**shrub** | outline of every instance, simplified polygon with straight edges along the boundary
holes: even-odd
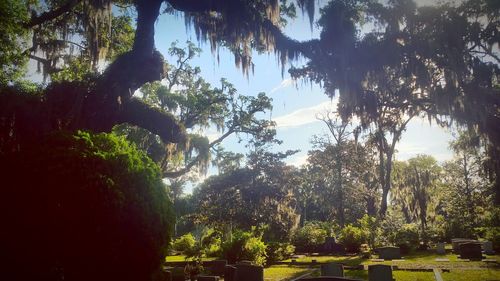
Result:
[[[476,230],[479,234],[479,236],[485,240],[490,241],[492,242],[494,250],[498,253],[500,252],[500,227],[483,227]]]
[[[404,224],[395,234],[392,243],[400,248],[402,254],[407,254],[412,251],[416,249],[419,245],[419,228],[417,224],[411,223],[413,224]]]
[[[295,250],[295,247],[289,243],[284,242],[269,242],[267,248],[267,263],[271,265],[274,261],[275,262],[287,259],[292,256]]]
[[[292,241],[298,251],[303,252],[313,252],[318,251],[319,246],[323,245],[327,236],[327,231],[321,227],[320,223],[313,222],[309,222],[303,227],[298,229],[294,234],[292,238]]]
[[[228,261],[230,263],[235,263],[242,260],[248,260],[257,265],[264,265],[266,262],[266,244],[262,241],[260,236],[256,236],[251,232],[246,232],[237,230],[233,234],[232,241],[228,241],[224,243],[222,247],[224,256]]]
[[[356,253],[358,253],[360,249],[361,244],[365,243],[366,239],[366,237],[362,229],[351,225],[348,225],[342,229],[341,232],[339,239],[339,242],[344,245],[345,248],[347,252]]]
[[[188,233],[176,239],[172,244],[173,249],[177,251],[184,252],[192,251],[195,246],[196,242],[195,237],[190,233]]]
[[[221,240],[221,233],[211,228],[205,230],[204,234],[202,236],[201,242],[204,254],[208,257],[218,257],[222,255]]]
[[[148,158],[125,140],[111,134],[95,134],[80,132],[74,134],[58,133],[43,139],[38,139],[30,146],[19,152],[0,155],[0,171],[3,185],[0,191],[0,219],[3,225],[0,235],[2,268],[7,270],[2,275],[16,274],[16,280],[53,280],[57,279],[86,280],[147,280],[160,266],[170,239],[173,217],[170,203],[160,176],[159,168]]]

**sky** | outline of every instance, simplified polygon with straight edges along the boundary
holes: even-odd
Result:
[[[275,54],[253,54],[253,60],[256,70],[247,77],[235,66],[233,54],[223,48],[219,50],[219,63],[216,57],[211,51],[209,43],[198,42],[194,33],[187,28],[181,15],[161,15],[156,23],[155,41],[156,47],[169,61],[168,50],[172,42],[177,41],[182,48],[188,39],[198,45],[203,50],[199,57],[194,59],[190,64],[201,67],[201,76],[215,87],[220,86],[220,79],[225,78],[234,85],[240,94],[255,95],[264,91],[273,101],[273,110],[262,116],[262,118],[269,118],[276,122],[277,138],[283,141],[274,151],[301,150],[286,160],[287,164],[299,166],[306,163],[307,152],[312,149],[311,138],[315,135],[322,135],[327,134],[327,127],[316,118],[318,114],[335,110],[336,100],[328,98],[319,85],[293,81],[286,71],[282,77],[281,67]],[[448,148],[448,144],[453,138],[448,130],[422,119],[414,119],[408,125],[396,147],[397,151],[396,160],[406,160],[419,154],[429,154],[434,156],[438,161],[442,162],[452,158],[452,153]],[[299,40],[307,40],[319,37],[319,29],[313,25],[312,31],[308,19],[298,11],[298,18],[289,22],[284,31],[290,37]],[[226,150],[245,154],[245,142],[241,143],[233,136],[223,140],[222,144]],[[213,139],[222,133],[211,130],[205,131],[208,137]],[[195,182],[187,186],[185,192],[190,193]],[[201,179],[217,172],[212,168]],[[420,0],[421,4],[433,3],[429,0]],[[297,61],[292,63],[299,66],[305,62]],[[34,74],[32,79],[39,80],[39,75]],[[29,69],[34,69],[36,65],[32,62]],[[288,64],[287,69],[292,65]]]
[[[288,158],[286,163],[298,166],[304,164],[307,158],[307,153],[312,147],[310,142],[313,135],[327,134],[327,128],[315,117],[320,113],[330,110],[335,110],[336,100],[328,98],[319,85],[293,81],[285,70],[284,76],[281,75],[281,68],[274,54],[253,55],[253,61],[255,65],[255,72],[250,74],[248,78],[235,66],[233,54],[221,48],[219,55],[220,61],[211,52],[209,43],[198,42],[194,33],[187,30],[182,17],[163,15],[157,20],[155,37],[157,49],[167,57],[167,51],[173,41],[178,41],[182,47],[188,39],[199,45],[203,51],[199,57],[193,60],[192,64],[201,67],[203,78],[214,86],[220,86],[220,78],[226,78],[233,84],[240,94],[253,95],[264,92],[273,99],[273,111],[263,118],[270,118],[276,122],[277,138],[283,140],[282,144],[276,148],[277,152],[299,148],[300,152]],[[449,131],[434,124],[429,124],[428,120],[418,118],[411,121],[396,147],[397,151],[396,158],[400,160],[405,160],[420,154],[431,154],[440,162],[452,159],[452,154],[448,147],[449,143],[453,138]],[[298,40],[306,40],[319,37],[319,31],[315,26],[312,32],[307,18],[301,16],[299,11],[299,17],[290,23],[285,30],[286,35]],[[235,137],[230,137],[222,143],[225,149],[231,151],[245,153],[244,144],[238,142]],[[213,131],[208,133],[212,139],[216,136]],[[208,175],[215,173],[215,169],[210,169]],[[186,192],[190,192],[190,186]]]

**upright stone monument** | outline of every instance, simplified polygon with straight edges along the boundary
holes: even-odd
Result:
[[[495,253],[493,249],[493,245],[491,241],[485,241],[482,243],[483,249],[485,254],[490,255],[494,255]]]
[[[399,247],[396,247],[391,246],[387,247],[384,247],[378,248],[379,258],[382,259],[386,260],[401,259],[401,252]]]
[[[182,267],[175,267],[171,270],[172,276],[172,281],[185,281],[185,277],[184,268]]]
[[[369,265],[368,268],[368,281],[393,281],[392,273],[392,269],[391,266],[387,265],[382,265],[379,264],[375,265]]]
[[[217,276],[198,276],[197,279],[197,281],[219,281],[219,277]]]
[[[220,276],[224,276],[225,268],[227,264],[227,260],[214,260],[210,262],[210,272],[214,275]]]
[[[225,267],[224,276],[224,281],[236,281],[237,276],[237,268],[234,266],[230,265],[226,265]]]
[[[342,264],[334,263],[329,263],[325,264],[322,264],[321,267],[321,276],[336,277],[344,277],[344,271],[343,266]]]
[[[436,253],[442,255],[446,254],[445,247],[445,243],[440,243],[442,242],[438,243],[437,242],[436,249]]]
[[[299,281],[364,281],[359,279],[354,279],[342,277],[306,277],[308,278],[303,278],[296,280]]]
[[[262,266],[258,266],[245,264],[236,264],[235,266],[237,269],[236,277],[237,275],[237,281],[264,281],[264,271]]]
[[[462,243],[459,245],[460,251],[460,258],[464,259],[477,260],[481,260],[482,256],[481,243],[475,242],[468,242],[466,243]]]

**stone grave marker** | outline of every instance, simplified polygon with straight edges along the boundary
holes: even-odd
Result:
[[[245,264],[238,264],[234,266],[238,269],[236,271],[237,281],[263,281],[264,279],[264,271],[262,266],[258,266]]]
[[[392,273],[392,269],[391,266],[387,265],[382,265],[378,264],[376,265],[369,265],[368,268],[368,280],[371,281],[393,281]]]
[[[379,256],[380,259],[389,260],[397,259],[401,259],[401,252],[399,247],[396,247],[390,246],[388,247],[384,247],[378,248]]]
[[[237,268],[234,266],[230,265],[226,265],[225,267],[224,276],[224,281],[236,281],[237,275],[236,277],[237,272]]]
[[[172,274],[172,281],[185,281],[185,277],[184,268],[182,267],[174,267],[171,272]]]
[[[217,276],[198,276],[197,279],[197,281],[219,281],[219,277]]]
[[[494,255],[495,253],[493,249],[493,245],[491,241],[484,241],[482,245],[483,247],[484,253],[488,255]]]
[[[445,247],[445,243],[437,243],[436,248],[436,253],[442,255],[446,254]]]
[[[220,276],[224,276],[225,268],[227,264],[227,260],[214,260],[210,262],[210,272],[214,275]]]
[[[161,274],[162,281],[172,281],[172,275],[171,271],[162,271]]]
[[[462,243],[459,245],[460,251],[460,257],[461,259],[480,260],[482,259],[482,256],[481,243],[473,242],[468,242],[466,243]]]
[[[455,238],[451,240],[452,242],[452,248],[454,253],[460,253],[460,250],[459,245],[462,243],[473,242],[477,242],[476,240],[460,238]]]
[[[307,278],[303,278],[296,280],[299,281],[363,281],[359,279],[354,279],[342,277],[309,277]]]
[[[338,277],[344,277],[344,271],[343,266],[342,264],[334,263],[329,263],[325,264],[322,264],[321,267],[321,276]]]

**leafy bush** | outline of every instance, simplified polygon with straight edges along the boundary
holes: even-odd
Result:
[[[268,253],[267,262],[269,264],[279,261],[287,259],[292,256],[295,250],[295,247],[289,243],[275,242],[269,242],[267,248],[267,255]]]
[[[485,240],[490,241],[492,242],[494,250],[498,253],[500,252],[500,227],[483,227],[477,229],[479,236]]]
[[[242,260],[248,260],[257,265],[264,265],[266,262],[266,244],[262,241],[260,236],[256,236],[251,232],[246,232],[237,230],[233,233],[233,237],[231,241],[224,242],[222,247],[224,256],[228,261],[230,263],[235,263]]]
[[[348,225],[342,229],[341,232],[339,239],[339,242],[344,245],[345,248],[347,252],[355,253],[359,252],[361,244],[365,243],[366,239],[366,238],[365,234],[361,228],[353,226],[354,225]]]
[[[400,248],[402,254],[407,254],[412,251],[416,249],[419,245],[419,228],[417,224],[411,223],[413,224],[405,224],[396,232],[394,237],[392,243]]]
[[[160,176],[159,168],[140,151],[123,139],[111,134],[95,134],[80,132],[74,134],[58,133],[35,142],[21,151],[0,155],[0,176],[3,182],[0,191],[0,216],[3,226],[0,237],[2,267],[9,270],[3,275],[16,274],[16,280],[54,280],[58,279],[101,280],[147,280],[159,268],[164,257],[169,240],[174,219],[170,203]]]
[[[318,251],[319,246],[323,245],[327,236],[327,231],[321,227],[320,223],[312,222],[308,222],[304,227],[300,228],[296,231],[292,237],[292,241],[298,251],[303,252],[313,252]]]
[[[211,228],[208,229],[207,228],[202,236],[202,237],[201,241],[204,254],[208,257],[218,257],[222,255],[221,238],[221,233]]]
[[[173,249],[177,251],[185,252],[192,251],[195,246],[196,242],[195,237],[190,233],[188,233],[176,239],[172,244]]]

